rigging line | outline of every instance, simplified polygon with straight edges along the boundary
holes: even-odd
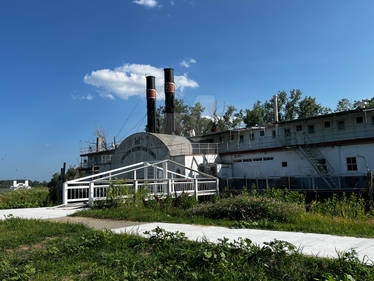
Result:
[[[122,125],[120,129],[116,135],[117,138],[118,136],[119,138],[120,134],[127,123],[129,119],[137,108],[141,99],[138,99],[135,105],[132,109],[133,110],[129,111],[127,117]]]
[[[146,113],[145,115],[141,121],[138,125],[136,129],[137,130],[138,130],[140,126],[141,126],[145,119],[147,115]]]
[[[147,113],[137,121],[133,127],[130,128],[132,129],[127,130],[125,134],[124,134],[125,136],[129,134],[132,131],[140,126],[141,122],[143,122],[147,115]],[[122,142],[122,139],[121,140]]]

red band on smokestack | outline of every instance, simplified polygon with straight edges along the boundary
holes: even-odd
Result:
[[[173,92],[174,94],[175,90],[175,84],[172,82],[166,82],[165,85],[165,92]]]
[[[149,98],[156,99],[157,93],[155,89],[148,89],[147,92],[147,98]]]

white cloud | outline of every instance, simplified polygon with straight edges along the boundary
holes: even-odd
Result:
[[[156,86],[158,94],[158,98],[164,98],[164,72],[162,68],[158,68],[150,65],[134,64],[126,64],[113,70],[109,69],[103,69],[90,72],[92,73],[84,75],[84,81],[85,83],[96,87],[100,93],[100,96],[107,97],[112,99],[116,96],[123,99],[126,99],[131,96],[138,96],[145,97],[145,85],[146,81],[145,76],[152,75],[156,77]],[[185,88],[194,88],[198,87],[198,83],[188,77],[186,73],[182,75],[175,75],[176,90],[183,92]]]
[[[156,7],[158,3],[157,2],[156,0],[134,0],[133,3],[151,8]]]
[[[81,96],[77,95],[72,95],[72,98],[75,100],[85,100],[89,101],[93,100],[94,96],[93,98],[93,95],[89,94]]]
[[[194,64],[198,62],[194,59],[192,58],[188,60],[183,60],[180,62],[180,66],[187,68],[188,68],[192,65],[190,64]]]

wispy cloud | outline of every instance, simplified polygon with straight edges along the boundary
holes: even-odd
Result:
[[[183,60],[180,62],[180,66],[187,68],[188,68],[192,65],[190,64],[194,64],[198,62],[194,59],[192,58],[188,60]]]
[[[156,86],[158,94],[158,98],[164,99],[164,92],[163,88],[164,82],[164,72],[162,68],[158,68],[150,65],[136,64],[126,64],[113,70],[109,69],[102,69],[94,71],[84,76],[84,82],[97,88],[99,92],[100,96],[106,97],[112,99],[116,97],[126,99],[131,96],[138,96],[145,97],[145,76],[152,75],[156,77]],[[199,86],[197,82],[189,78],[186,73],[182,75],[175,75],[175,79],[176,89],[183,93],[185,88],[195,88]]]
[[[134,0],[133,3],[144,6],[150,8],[156,7],[158,4],[157,0]]]
[[[93,98],[93,95],[89,94],[85,95],[72,95],[72,98],[75,100],[85,100],[89,101],[93,100],[94,96]]]

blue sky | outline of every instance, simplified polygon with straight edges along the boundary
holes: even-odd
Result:
[[[314,96],[324,105],[334,107],[340,98],[360,99],[374,96],[373,66],[374,62],[374,1],[317,0],[313,1],[301,0],[227,0],[122,0],[26,1],[16,0],[0,2],[0,88],[1,102],[0,117],[2,121],[0,140],[0,179],[22,178],[48,180],[65,160],[70,166],[79,164],[79,148],[95,138],[95,128],[105,128],[108,138],[115,136],[122,138],[144,128],[146,110],[142,80],[145,74],[159,74],[163,67],[175,67],[179,92],[188,104],[199,100],[207,102],[216,99],[220,106],[232,104],[239,108],[251,107],[257,99],[266,100],[280,90],[299,88],[306,95]],[[163,104],[161,92],[157,104]],[[162,78],[155,82],[162,87]]]

